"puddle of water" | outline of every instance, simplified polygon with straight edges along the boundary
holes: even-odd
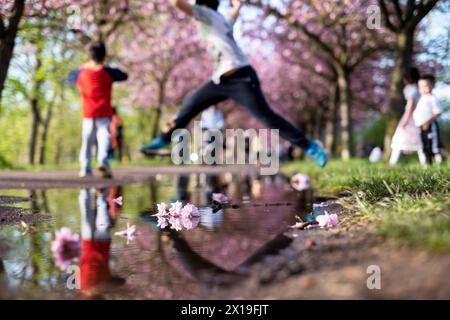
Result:
[[[247,175],[200,175],[184,176],[156,176],[144,184],[129,185],[100,189],[58,189],[27,191],[2,191],[2,195],[31,197],[30,202],[18,203],[13,206],[27,208],[51,217],[49,221],[39,222],[32,226],[37,229],[24,230],[20,225],[0,227],[0,289],[15,298],[56,297],[71,298],[101,297],[110,298],[202,298],[224,277],[236,275],[238,268],[295,222],[295,215],[311,211],[312,194],[294,192],[283,177],[251,177]],[[158,229],[154,216],[156,204],[162,202],[170,203],[176,200],[192,203],[199,207],[201,214],[200,221],[194,229],[178,232]],[[81,237],[80,256],[70,261],[70,269],[63,271],[58,267],[51,249],[56,230],[66,227]],[[232,203],[221,208],[211,205],[212,193],[224,193],[231,198]],[[137,232],[136,238],[131,241],[114,235],[117,231],[126,229],[127,224],[136,226]],[[113,200],[119,196],[123,196],[123,206],[119,207]]]

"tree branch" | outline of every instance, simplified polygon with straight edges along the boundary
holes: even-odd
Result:
[[[292,24],[294,27],[300,30],[311,40],[325,52],[330,56],[330,58],[336,62],[339,62],[333,50],[333,49],[320,39],[320,36],[310,31],[306,26],[302,24],[295,20]],[[267,7],[265,11],[268,15],[272,15],[280,19],[282,19],[288,21],[288,16],[284,15],[281,13],[276,9],[272,7]],[[255,6],[259,7],[258,5]]]
[[[403,13],[400,5],[398,0],[392,0],[393,2],[394,8],[400,25],[402,26],[404,24]]]
[[[5,34],[5,27],[4,23],[3,18],[0,13],[0,39],[3,39]]]
[[[438,1],[439,0],[433,0],[425,1],[427,0],[422,0],[416,8],[417,8],[417,13],[413,18],[411,21],[411,28],[415,28],[420,21],[431,11]]]
[[[385,0],[378,0],[379,6],[381,10],[383,19],[386,27],[393,32],[397,33],[396,32],[398,31],[398,27],[393,24],[390,20],[390,15],[389,10],[388,10],[386,5]]]

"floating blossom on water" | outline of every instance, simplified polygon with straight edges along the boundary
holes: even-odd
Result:
[[[122,206],[123,204],[123,198],[124,197],[120,196],[119,197],[114,199],[114,203],[118,204],[116,205]]]
[[[300,173],[298,173],[291,178],[291,185],[295,190],[300,191],[308,190],[309,189],[311,185],[311,181],[310,177],[304,174]]]
[[[177,202],[171,204],[171,208],[169,210],[169,214],[172,216],[176,216],[178,217],[182,215],[182,209],[183,207],[182,202],[178,201],[175,201]]]
[[[116,232],[115,233],[116,236],[122,237],[127,239],[127,245],[131,240],[132,242],[135,238],[137,234],[136,226],[134,225],[130,226],[129,222],[128,224],[127,222],[127,228],[124,230]]]
[[[167,211],[167,204],[163,202],[164,203],[158,204],[157,203],[158,213],[154,216],[161,217],[167,216],[170,214]]]
[[[71,230],[67,227],[63,227],[55,233],[56,236],[54,240],[51,245],[51,251],[53,256],[55,260],[56,265],[63,271],[67,269],[70,265],[73,259],[79,256],[80,250],[80,239],[78,234],[72,234]]]
[[[172,203],[170,208],[164,203],[157,204],[158,210],[157,214],[152,215],[158,218],[157,226],[163,229],[170,225],[171,228],[177,231],[184,229],[182,228],[191,229],[196,227],[199,221],[200,213],[198,209],[195,205],[189,203],[183,206],[181,201],[177,201]]]
[[[199,224],[200,220],[200,218],[198,217],[193,217],[191,218],[182,218],[181,221],[182,226],[187,229],[189,230],[194,228]]]
[[[163,229],[167,227],[168,226],[168,222],[166,217],[160,216],[158,216],[157,227],[159,227]]]
[[[330,216],[326,210],[325,213],[316,217],[316,221],[318,222],[319,227],[323,228],[327,228],[332,227],[338,224],[339,221],[338,218],[337,214],[331,214]]]
[[[200,213],[197,207],[192,204],[187,204],[182,208],[181,212],[181,216],[184,218],[200,217]]]
[[[221,193],[213,193],[212,196],[212,200],[219,203],[225,203],[229,201],[230,200],[229,197],[228,197]]]
[[[169,222],[171,226],[171,229],[176,229],[174,230],[178,231],[182,230],[183,226],[181,221],[181,217],[179,216],[172,216],[171,218],[170,216]]]

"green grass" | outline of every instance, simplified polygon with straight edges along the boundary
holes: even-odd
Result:
[[[340,202],[355,213],[355,217],[368,219],[375,233],[389,239],[395,239],[398,243],[423,247],[432,251],[450,251],[450,168],[448,164],[438,167],[432,167],[425,169],[414,163],[404,164],[393,167],[383,164],[374,165],[364,160],[354,160],[346,162],[336,160],[330,162],[326,169],[321,170],[306,162],[294,162],[286,164],[283,169],[287,173],[303,172],[311,176],[314,185],[322,195],[344,195]]]

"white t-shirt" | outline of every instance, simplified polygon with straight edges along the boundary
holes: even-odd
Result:
[[[212,77],[213,83],[220,84],[220,77],[227,72],[234,69],[250,65],[250,64],[246,56],[239,47],[235,41],[233,35],[233,27],[236,21],[228,21],[219,13],[205,6],[193,5],[193,17],[199,22],[198,27],[200,36],[209,46],[213,56],[214,72]]]
[[[425,95],[420,98],[417,104],[417,106],[413,113],[413,118],[416,125],[420,127],[427,122],[431,120],[434,115],[442,113],[442,109],[437,98],[434,95],[430,94],[429,95]]]

